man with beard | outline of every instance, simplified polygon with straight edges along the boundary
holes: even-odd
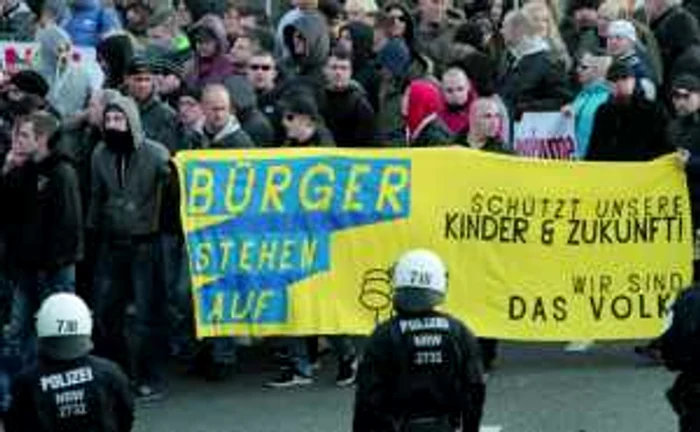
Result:
[[[469,78],[463,69],[454,66],[447,69],[442,76],[442,90],[446,104],[446,108],[438,114],[440,118],[455,136],[466,136],[469,131],[469,123],[470,107],[477,97],[476,92]]]
[[[157,334],[162,325],[163,285],[157,274],[162,217],[162,198],[170,176],[168,163],[170,154],[162,144],[147,139],[142,127],[137,106],[131,98],[119,97],[107,105],[104,113],[103,140],[94,151],[92,158],[90,208],[88,214],[88,226],[96,232],[99,240],[94,289],[94,307],[96,327],[96,351],[101,355],[116,362],[128,371],[138,397],[152,400],[162,396],[162,380],[159,369],[158,354],[164,351]],[[135,340],[128,344],[125,338],[125,321],[127,306],[133,302],[135,312],[132,336]]]

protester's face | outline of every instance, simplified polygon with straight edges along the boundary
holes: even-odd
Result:
[[[616,19],[616,17],[608,11],[604,9],[604,6],[601,6],[598,11],[597,26],[599,38],[600,37],[606,38],[608,34],[608,30],[610,23]]]
[[[269,90],[274,88],[277,72],[275,67],[275,63],[272,57],[267,55],[265,56],[253,56],[248,64],[247,77],[252,86],[257,90]]]
[[[235,8],[231,8],[225,12],[224,18],[224,22],[226,29],[228,35],[237,36],[241,34],[241,22],[240,15],[239,11]]]
[[[590,82],[596,78],[596,69],[594,63],[593,58],[590,54],[586,54],[582,56],[577,65],[576,69],[578,80],[581,84],[586,84]]]
[[[393,37],[404,37],[406,30],[409,17],[399,8],[392,8],[387,11],[387,18],[389,21],[388,36]]]
[[[129,94],[137,101],[141,102],[147,100],[153,94],[154,82],[153,75],[149,73],[140,73],[128,76],[127,81]]]
[[[302,139],[307,125],[309,120],[307,116],[298,114],[290,113],[285,113],[282,120],[283,127],[285,128],[287,139]]]
[[[542,37],[548,37],[550,32],[549,25],[549,15],[547,11],[544,7],[539,7],[532,10],[531,18],[536,30],[538,35]]]
[[[192,97],[188,96],[182,96],[178,102],[178,115],[181,123],[189,127],[196,125],[202,119],[204,115],[202,107],[198,101]]]
[[[244,65],[248,63],[252,55],[251,39],[244,37],[238,37],[232,47],[231,52],[231,56],[234,63]]]
[[[455,69],[453,69],[446,72],[443,77],[442,84],[443,94],[448,105],[455,106],[463,106],[467,102],[470,89],[469,81],[465,73]]]
[[[195,48],[197,53],[200,58],[209,58],[214,57],[217,53],[217,44],[216,40],[209,35],[200,35],[195,41]]]
[[[620,56],[630,51],[633,47],[633,42],[624,37],[614,36],[609,36],[606,41],[606,46],[608,54],[612,56]]]
[[[177,28],[185,28],[191,24],[192,20],[191,15],[189,11],[184,2],[180,2],[180,4],[176,12],[175,20]]]
[[[431,23],[440,23],[445,19],[448,6],[448,0],[420,0],[418,7],[421,17],[421,19]]]
[[[503,16],[503,0],[492,0],[490,7],[489,14],[492,22],[497,24],[500,23]]]
[[[335,89],[346,89],[350,84],[352,72],[352,66],[350,60],[340,59],[336,57],[330,57],[326,65],[325,70],[326,78],[331,87]]]
[[[207,93],[204,97],[203,104],[206,124],[215,129],[219,129],[224,127],[228,121],[231,111],[229,96],[219,91]]]
[[[302,57],[301,56],[306,56],[307,46],[306,40],[300,32],[294,30],[293,37],[293,51],[294,55]]]
[[[131,7],[127,10],[126,17],[127,28],[132,30],[139,31],[143,31],[147,30],[148,26],[148,20],[149,14],[148,10],[138,6],[134,7]]]
[[[632,96],[635,88],[636,81],[634,77],[626,77],[617,80],[613,82],[613,89],[615,97],[624,99]]]
[[[25,158],[30,158],[37,152],[38,144],[38,140],[32,123],[27,121],[19,121],[16,125],[13,131],[12,144],[12,150],[18,157]]]
[[[476,128],[478,133],[485,137],[494,137],[498,136],[502,122],[502,115],[495,101],[482,101],[475,109],[473,123],[472,127]]]
[[[584,27],[595,27],[598,22],[598,15],[597,10],[590,8],[583,8],[575,11],[574,14],[574,19],[576,23],[579,28]]]
[[[167,95],[171,94],[179,89],[181,85],[181,80],[176,76],[172,74],[166,75],[157,75],[157,86],[159,93],[163,95]]]
[[[122,132],[127,132],[129,129],[127,116],[124,113],[117,110],[108,110],[104,115],[104,129]]]
[[[692,92],[685,89],[673,89],[672,96],[673,105],[677,114],[680,116],[686,116],[698,112],[700,109],[700,92]]]

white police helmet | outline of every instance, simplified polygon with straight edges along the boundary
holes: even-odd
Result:
[[[89,308],[79,296],[69,293],[57,293],[46,298],[41,305],[36,315],[36,328],[40,353],[59,360],[70,360],[83,356],[90,352],[93,346],[91,340],[93,321]]]
[[[397,309],[408,312],[417,312],[431,309],[444,301],[447,289],[447,270],[441,258],[432,251],[423,249],[416,249],[407,252],[400,257],[393,269],[392,282],[394,289],[394,304]]]

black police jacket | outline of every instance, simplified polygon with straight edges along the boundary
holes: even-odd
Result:
[[[367,344],[366,351],[358,372],[353,428],[354,432],[384,432],[405,430],[401,427],[414,419],[437,418],[448,418],[454,429],[461,423],[463,432],[478,432],[485,398],[482,363],[478,345],[474,337],[464,324],[449,315],[432,311],[422,314],[410,315],[402,314],[378,326]]]
[[[122,432],[131,431],[133,423],[133,402],[127,378],[116,364],[97,357],[88,356],[68,362],[57,362],[41,359],[39,364],[24,371],[17,377],[12,386],[12,402],[5,420],[6,432],[46,432],[69,431],[94,432]]]

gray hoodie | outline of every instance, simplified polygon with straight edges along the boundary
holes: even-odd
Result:
[[[72,46],[70,36],[61,28],[54,24],[38,32],[37,39],[39,46],[39,60],[38,71],[49,85],[50,91],[46,98],[53,107],[64,117],[77,113],[85,107],[91,91],[91,79],[87,68],[81,67],[69,59],[64,68],[59,67],[58,48],[62,45]]]
[[[164,146],[146,138],[141,123],[138,108],[131,98],[120,96],[109,103],[107,107],[115,107],[126,114],[133,139],[134,149],[127,158],[123,187],[119,182],[117,170],[117,155],[103,143],[98,144],[92,156],[91,173],[91,197],[87,225],[108,238],[124,238],[156,234],[160,231],[163,192],[169,178],[169,152]]]

